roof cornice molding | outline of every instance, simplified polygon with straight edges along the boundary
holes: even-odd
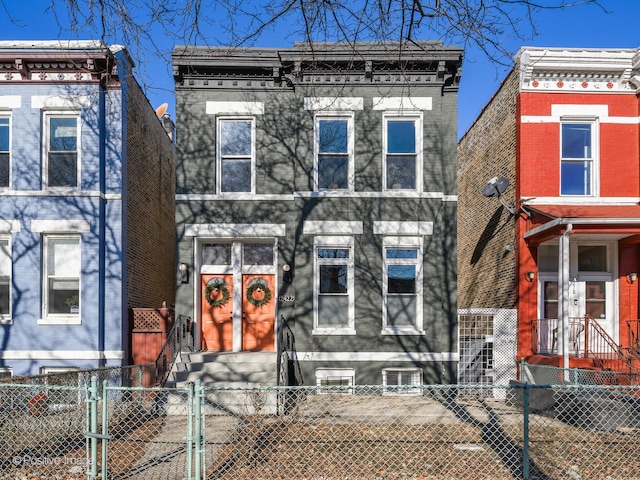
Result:
[[[106,77],[117,80],[118,74],[116,63],[116,56],[125,57],[126,61],[121,59],[117,62],[125,65],[129,58],[126,49],[120,46],[109,47],[100,41],[87,40],[89,41],[0,41],[0,82],[7,82],[11,83],[27,81],[32,82],[62,83],[73,82],[92,82],[99,81]]]
[[[256,89],[319,85],[362,85],[367,83],[377,85],[388,85],[403,84],[441,86],[448,90],[456,90],[459,86],[463,49],[456,47],[444,47],[441,42],[421,42],[416,45],[373,43],[360,43],[353,45],[344,43],[294,44],[294,48],[282,49],[262,48],[233,49],[222,47],[176,47],[173,52],[174,77],[178,86],[187,86],[193,88]]]
[[[639,73],[638,49],[542,49],[525,47],[520,50],[517,57],[520,73],[520,91],[539,91],[595,93],[636,93],[640,83],[632,79]]]

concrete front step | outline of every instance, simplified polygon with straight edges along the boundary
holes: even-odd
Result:
[[[247,387],[260,387],[277,385],[276,362],[277,354],[273,352],[183,352],[171,372],[165,387],[176,389],[164,391],[157,407],[167,415],[185,415],[188,411],[188,396],[184,387],[199,379],[205,388],[201,408],[204,415],[255,415],[274,415],[277,411],[277,392],[265,389],[246,390]]]
[[[181,387],[190,382],[200,380],[203,386],[259,386],[276,385],[277,376],[276,369],[276,352],[215,352],[203,351],[201,352],[183,352],[171,371],[165,386],[170,387]]]

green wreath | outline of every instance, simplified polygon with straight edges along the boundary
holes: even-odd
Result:
[[[229,291],[225,284],[219,280],[217,280],[207,284],[205,291],[205,297],[207,301],[211,306],[215,308],[219,308],[228,302],[230,295]],[[213,290],[219,290],[222,294],[221,298],[215,300],[211,298],[211,294]]]
[[[256,281],[250,285],[247,289],[246,294],[246,298],[253,306],[260,307],[266,304],[271,300],[272,296],[271,291],[266,283],[260,281]],[[258,290],[264,291],[264,297],[261,299],[257,299],[252,295]]]

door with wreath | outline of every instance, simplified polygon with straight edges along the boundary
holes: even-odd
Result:
[[[275,275],[257,274],[244,274],[242,280],[243,299],[242,306],[242,349],[246,351],[274,351],[275,299],[273,295],[275,284]]]
[[[231,351],[233,347],[233,275],[228,273],[221,275],[202,275],[202,295],[201,330],[202,346],[203,350],[224,351]]]
[[[201,333],[203,349],[214,351],[233,351],[234,342],[233,336],[235,331],[242,334],[241,344],[244,351],[274,351],[275,299],[273,295],[275,283],[275,276],[271,274],[242,274],[242,296],[240,301],[234,297],[234,274],[219,274],[217,275],[202,275],[202,329]],[[241,305],[241,310],[234,315],[234,305]],[[241,328],[234,328],[234,324],[239,326],[241,322]]]

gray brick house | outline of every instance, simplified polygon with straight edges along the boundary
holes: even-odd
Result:
[[[298,384],[411,384],[451,382],[457,378],[456,226],[456,115],[462,50],[435,42],[422,42],[414,45],[382,44],[314,44],[297,44],[287,49],[265,48],[235,49],[203,47],[177,47],[172,54],[176,89],[177,159],[176,217],[179,261],[184,273],[176,294],[176,310],[193,316],[196,348],[223,352],[278,351],[278,331],[286,329],[296,341],[286,347],[295,351]]]

